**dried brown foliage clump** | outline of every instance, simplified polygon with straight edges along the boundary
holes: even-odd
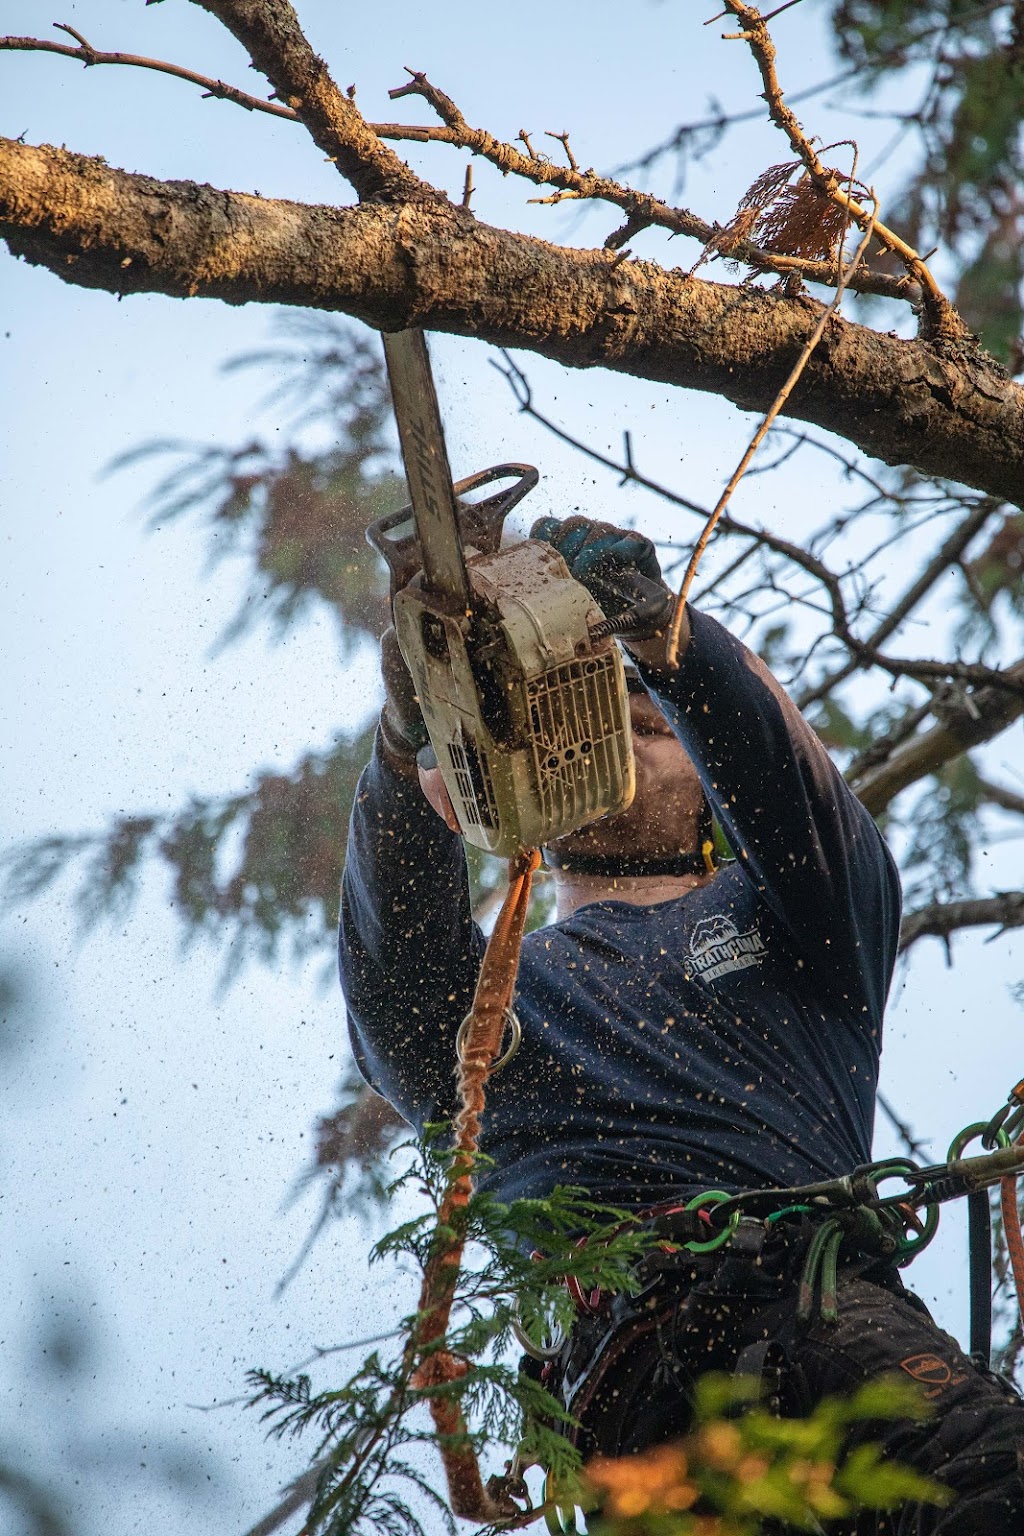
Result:
[[[755,239],[766,249],[783,254],[809,259],[835,258],[849,220],[846,210],[818,189],[811,177],[804,172],[795,183],[792,176],[802,170],[802,161],[793,160],[770,166],[757,177],[741,199],[736,214],[710,241],[705,251],[728,255],[745,241]]]

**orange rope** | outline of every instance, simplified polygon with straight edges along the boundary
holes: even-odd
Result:
[[[410,1381],[418,1390],[455,1381],[467,1373],[469,1367],[443,1347],[465,1244],[465,1213],[472,1191],[472,1176],[485,1102],[485,1086],[500,1049],[516,978],[533,874],[541,860],[537,850],[523,851],[509,863],[509,886],[482,961],[457,1073],[461,1107],[455,1121],[455,1148],[450,1176],[439,1208],[432,1253],[425,1270],[416,1326],[409,1350],[420,1362]],[[511,1502],[496,1500],[484,1486],[459,1402],[452,1397],[430,1397],[431,1414],[438,1434],[448,1483],[450,1505],[455,1514],[480,1521],[491,1521],[520,1512]]]
[[[1022,1233],[1017,1194],[1017,1176],[1012,1174],[1000,1180],[1000,1200],[1004,1234],[1010,1258],[1022,1327],[1024,1327],[1024,1237]],[[1023,1133],[1015,1145],[1024,1143]]]

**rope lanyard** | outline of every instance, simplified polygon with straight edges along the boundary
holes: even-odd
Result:
[[[1024,1327],[1024,1243],[1019,1212],[1017,1192],[1017,1176],[1009,1175],[1001,1181],[1000,1196],[1004,1235],[1011,1263],[1017,1297],[1021,1326]],[[1015,1145],[1020,1146],[1024,1140],[1022,1135]]]
[[[410,1384],[420,1390],[449,1384],[467,1374],[469,1366],[446,1349],[445,1339],[465,1245],[466,1211],[470,1198],[487,1082],[498,1061],[517,974],[533,875],[540,863],[540,853],[526,849],[510,861],[508,890],[483,956],[471,1009],[459,1033],[458,1088],[460,1107],[456,1120],[452,1163],[440,1205],[407,1358],[417,1362]],[[491,1522],[521,1513],[517,1505],[485,1488],[460,1403],[455,1396],[438,1394],[428,1399],[446,1472],[451,1511],[464,1518]]]

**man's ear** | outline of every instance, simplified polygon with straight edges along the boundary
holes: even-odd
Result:
[[[428,802],[437,815],[442,819],[451,831],[461,835],[461,828],[446,788],[440,771],[436,766],[428,768],[418,764],[418,775],[421,789]]]

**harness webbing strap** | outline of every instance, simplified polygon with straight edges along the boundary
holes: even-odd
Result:
[[[979,1358],[987,1369],[990,1363],[992,1322],[992,1275],[991,1216],[988,1190],[981,1190],[968,1195],[968,1244],[970,1308],[969,1319],[969,1342],[971,1355]]]
[[[459,1056],[458,1087],[461,1107],[455,1121],[455,1146],[448,1182],[439,1208],[431,1256],[425,1268],[416,1326],[408,1348],[419,1363],[410,1381],[418,1390],[448,1384],[466,1374],[469,1366],[446,1350],[444,1342],[460,1269],[465,1240],[465,1213],[472,1191],[472,1177],[485,1101],[486,1083],[499,1053],[517,974],[533,875],[541,860],[537,851],[524,850],[509,863],[509,887],[485,950]],[[515,1504],[497,1499],[484,1486],[460,1405],[455,1397],[440,1394],[429,1399],[448,1482],[450,1505],[455,1515],[489,1522],[521,1512]]]

